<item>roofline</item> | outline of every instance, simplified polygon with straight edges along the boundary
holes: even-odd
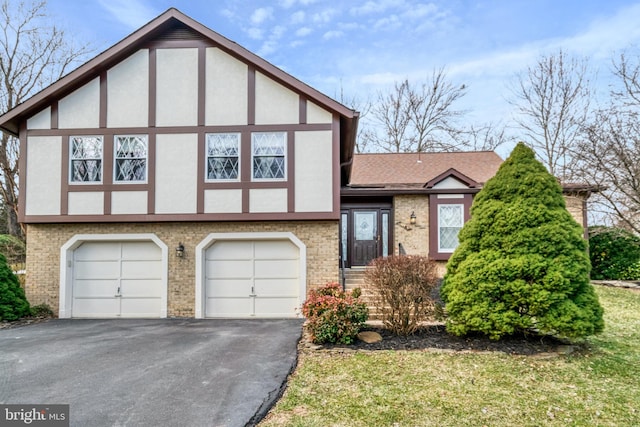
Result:
[[[174,8],[170,8],[166,11],[103,52],[32,96],[17,106],[0,116],[0,129],[17,137],[19,129],[16,123],[10,123],[33,109],[43,108],[49,100],[65,92],[68,88],[85,79],[94,71],[101,68],[104,63],[119,59],[141,42],[150,34],[172,19],[179,21],[213,41],[226,51],[251,63],[266,74],[305,94],[310,99],[338,113],[349,120],[357,117],[358,113],[306,84],[241,46],[203,25]]]

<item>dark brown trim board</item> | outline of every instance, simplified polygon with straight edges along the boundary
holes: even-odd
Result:
[[[157,58],[155,49],[149,49],[149,93],[148,116],[148,127],[155,127],[156,123],[157,93]]]
[[[256,101],[256,83],[255,68],[250,65],[248,67],[248,96],[247,109],[248,107],[247,116],[247,125],[255,125]]]
[[[19,184],[21,190],[18,194],[18,221],[23,223],[26,212],[26,199],[27,177],[26,169],[27,161],[27,121],[25,120],[20,124],[19,139],[20,154],[19,162],[20,180]]]
[[[295,151],[296,139],[294,130],[287,132],[287,153],[286,178],[287,190],[287,209],[289,213],[295,212]]]

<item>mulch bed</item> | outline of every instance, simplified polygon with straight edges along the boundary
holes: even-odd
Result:
[[[351,345],[315,345],[309,342],[308,336],[305,332],[303,347],[311,350],[320,351],[343,352],[366,351],[401,350],[436,351],[447,352],[499,352],[514,355],[535,355],[568,354],[581,349],[581,345],[550,337],[516,335],[496,341],[481,335],[475,335],[464,337],[458,337],[448,334],[443,324],[424,326],[413,335],[406,336],[397,336],[381,326],[367,326],[364,330],[378,332],[383,338],[381,342],[368,344],[360,340]]]

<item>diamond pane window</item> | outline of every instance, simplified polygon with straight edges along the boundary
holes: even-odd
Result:
[[[206,134],[207,148],[207,172],[206,180],[237,180],[239,176],[240,133],[229,133],[227,134]]]
[[[439,252],[453,252],[458,245],[458,234],[463,225],[464,220],[463,215],[463,205],[444,204],[446,205],[438,205],[439,248]]]
[[[256,133],[252,134],[252,150],[253,178],[257,180],[286,180],[286,133],[282,132],[266,132],[264,133]]]
[[[128,135],[124,136],[115,136],[115,166],[114,176],[116,182],[144,182],[147,178],[147,135]]]
[[[103,136],[74,136],[70,138],[70,182],[79,183],[87,182],[91,183],[102,182]]]

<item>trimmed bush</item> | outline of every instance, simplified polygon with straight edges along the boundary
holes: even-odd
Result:
[[[424,256],[402,255],[376,259],[370,264],[366,274],[366,282],[370,284],[375,295],[376,307],[382,315],[382,319],[386,328],[399,335],[408,335],[414,333],[423,321],[427,320],[434,314],[436,306],[434,297],[438,295],[435,291],[439,283],[437,275],[437,264]]]
[[[471,218],[464,226],[459,235],[459,245],[447,264],[447,271],[441,291],[447,314],[447,330],[456,335],[478,332],[495,339],[518,333],[532,333],[572,338],[582,337],[601,332],[604,326],[603,312],[589,278],[590,265],[582,228],[567,212],[560,185],[535,158],[534,152],[523,143],[519,143],[510,156],[476,196],[471,209]]]
[[[365,303],[359,301],[360,292],[357,288],[353,293],[343,291],[340,285],[336,283],[330,283],[318,289],[311,290],[307,299],[303,305],[302,312],[307,319],[307,326],[313,342],[318,344],[329,343],[351,344],[368,318],[368,310]]]
[[[640,279],[640,238],[623,229],[603,227],[592,227],[589,231],[590,236],[589,240],[590,252],[590,256],[592,268],[591,277],[597,280],[636,280]]]
[[[0,320],[12,321],[30,315],[30,307],[17,277],[10,268],[4,255],[0,254]]]

